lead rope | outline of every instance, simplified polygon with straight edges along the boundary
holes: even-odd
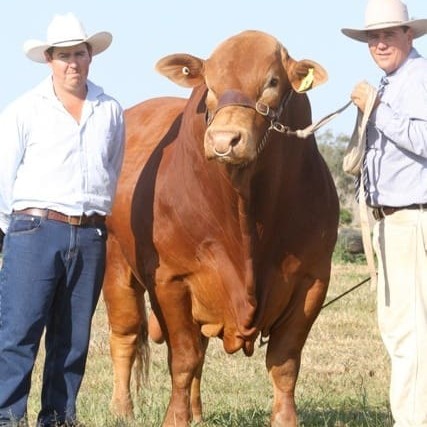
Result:
[[[360,180],[359,203],[359,209],[362,232],[362,240],[366,259],[369,271],[372,287],[376,287],[377,279],[377,275],[375,262],[372,244],[368,214],[368,209],[366,204],[364,182],[363,176],[366,172],[362,166],[363,162],[360,163],[360,172],[362,176]],[[345,105],[302,130],[291,131],[287,130],[287,133],[292,133],[301,138],[306,138],[310,135],[333,119],[352,104],[352,100],[345,104]],[[362,121],[364,128],[358,131],[360,131],[364,133],[369,116],[373,108],[377,93],[375,90],[370,92],[370,95],[367,102]],[[359,152],[361,158],[363,159],[365,152],[366,144],[359,144],[356,148]],[[285,127],[279,123],[272,125],[274,129],[280,132],[283,131],[276,128],[278,124],[280,129]]]
[[[325,116],[313,124],[309,126],[302,130],[296,130],[296,135],[300,138],[306,138],[328,123],[332,120],[338,115],[346,109],[352,104],[352,101],[348,101],[345,105],[333,112]]]
[[[362,238],[365,254],[370,272],[370,277],[366,278],[359,283],[323,305],[321,310],[340,299],[349,293],[355,290],[370,280],[371,280],[371,283],[376,283],[376,273],[374,260],[373,256],[372,245],[370,238],[370,234],[369,223],[367,219],[367,209],[365,199],[365,194],[363,186],[363,181],[361,178],[362,185],[361,189],[362,191],[360,199],[363,199],[363,202],[359,203],[361,216],[362,234]],[[350,101],[343,106],[302,130],[291,131],[288,127],[278,122],[272,122],[270,127],[280,133],[292,134],[304,139],[329,122],[346,109],[353,103]],[[259,348],[269,343],[269,340],[264,338],[261,333],[259,340]],[[372,107],[370,107],[369,112],[371,111]]]
[[[346,104],[335,111],[325,116],[316,122],[306,127],[306,128],[293,131],[289,127],[284,125],[277,121],[272,120],[270,128],[280,133],[284,133],[290,135],[295,135],[299,138],[305,139],[309,136],[328,123],[352,104],[352,100],[346,103]]]
[[[361,173],[359,197],[359,208],[360,218],[362,233],[362,240],[366,259],[369,271],[371,282],[371,288],[376,288],[377,280],[377,275],[372,243],[371,233],[368,215],[368,210],[365,197],[366,197],[365,188],[363,179],[366,172],[365,168],[362,168]]]

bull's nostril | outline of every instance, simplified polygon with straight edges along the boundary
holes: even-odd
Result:
[[[208,129],[207,134],[206,142],[208,147],[218,155],[218,153],[227,153],[227,156],[234,149],[235,149],[243,144],[244,140],[242,133],[238,131]]]
[[[231,139],[230,144],[231,147],[233,147],[239,144],[240,140],[241,140],[241,136],[239,135]]]

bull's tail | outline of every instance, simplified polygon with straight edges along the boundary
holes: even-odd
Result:
[[[144,309],[143,323],[142,323],[137,339],[136,351],[134,367],[134,375],[137,393],[139,393],[143,385],[147,385],[149,382],[150,352],[150,348],[148,340],[148,325],[146,313],[146,310]]]

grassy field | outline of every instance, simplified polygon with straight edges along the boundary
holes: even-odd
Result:
[[[392,422],[388,407],[388,388],[389,364],[378,333],[375,306],[375,291],[368,283],[323,309],[311,332],[303,353],[303,360],[297,390],[297,399],[301,426],[309,427],[380,426],[391,426]],[[258,348],[250,359],[239,353],[231,356],[224,353],[220,340],[212,340],[208,349],[204,372],[203,394],[205,421],[197,426],[246,427],[268,426],[272,395],[272,389],[264,365],[265,347]],[[135,422],[124,422],[113,419],[108,410],[112,384],[112,370],[109,352],[107,319],[104,304],[100,301],[95,318],[87,370],[80,394],[78,411],[80,419],[86,427],[160,427],[169,394],[169,377],[166,364],[166,346],[153,345],[150,384],[136,400]],[[350,265],[335,265],[327,300],[331,300],[367,277],[366,266]],[[33,375],[33,385],[29,405],[29,415],[32,427],[39,407],[40,380],[41,376],[40,356]]]

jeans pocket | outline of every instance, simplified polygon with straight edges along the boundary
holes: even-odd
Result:
[[[8,230],[8,234],[14,235],[34,232],[36,230],[40,227],[41,222],[42,218],[28,215],[23,215],[12,215],[11,221]]]

